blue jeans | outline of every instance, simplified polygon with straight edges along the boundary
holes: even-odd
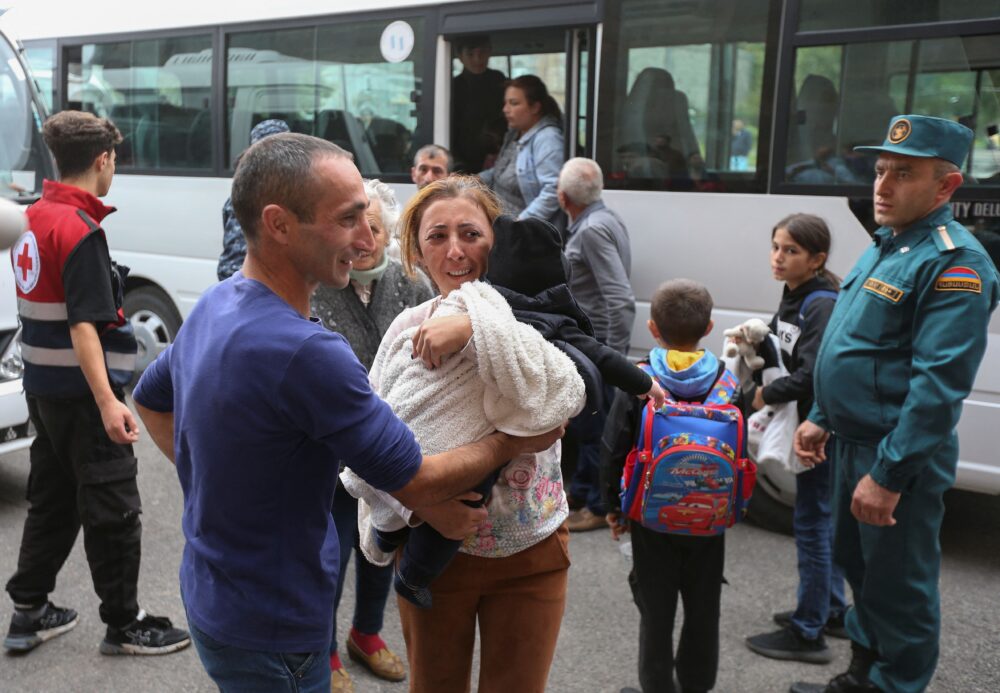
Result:
[[[615,393],[613,388],[605,385],[603,404],[601,410],[591,415],[582,414],[571,420],[568,429],[578,442],[578,455],[575,471],[569,485],[569,494],[575,498],[581,500],[595,515],[603,516],[607,513],[602,496],[602,485],[600,479],[600,465],[601,443],[605,424]]]
[[[799,579],[797,607],[791,620],[792,627],[805,638],[814,639],[819,636],[828,620],[842,615],[846,607],[843,570],[834,564],[832,557],[833,531],[831,503],[833,471],[832,446],[828,446],[827,461],[810,470],[802,472],[796,476],[797,495],[794,513],[794,532],[797,550]]]
[[[188,618],[189,631],[204,668],[222,693],[328,693],[330,686],[330,672],[325,652],[299,653],[281,653],[249,650],[227,645],[215,640],[195,626]]]
[[[334,603],[333,635],[331,643],[330,654],[338,652],[336,614],[342,595],[347,566],[354,550],[356,579],[353,627],[361,633],[374,634],[381,632],[385,606],[392,582],[392,566],[379,567],[367,562],[359,548],[359,536],[357,524],[357,500],[345,491],[338,481],[333,508],[334,523],[337,529],[340,548],[339,566],[340,572]]]

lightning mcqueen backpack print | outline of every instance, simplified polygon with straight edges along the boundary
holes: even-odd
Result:
[[[650,401],[643,410],[637,443],[626,459],[622,483],[622,513],[647,528],[662,533],[710,536],[719,534],[743,518],[756,480],[756,465],[745,455],[745,430],[742,411],[731,403],[738,387],[735,377],[724,369],[704,403],[682,402],[670,399],[658,410]],[[651,374],[647,364],[638,364]]]

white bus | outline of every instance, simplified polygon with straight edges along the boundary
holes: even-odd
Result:
[[[222,235],[221,206],[228,194],[234,159],[247,143],[251,127],[265,118],[282,118],[296,131],[325,137],[353,151],[362,173],[396,184],[403,199],[412,193],[408,172],[412,151],[427,142],[452,145],[451,79],[461,70],[454,44],[471,35],[488,35],[492,46],[491,66],[511,77],[533,72],[545,81],[565,112],[566,156],[593,156],[606,172],[606,202],[626,220],[633,243],[633,284],[640,303],[632,347],[638,355],[651,344],[644,328],[650,294],[663,279],[683,275],[705,282],[714,295],[719,328],[775,310],[781,286],[770,277],[767,255],[772,224],[790,212],[808,211],[825,217],[835,234],[831,268],[843,274],[870,241],[872,158],[852,151],[855,144],[880,142],[891,114],[921,113],[957,119],[975,130],[974,148],[954,204],[958,217],[988,241],[1000,238],[1000,12],[996,0],[916,1],[904,4],[883,0],[495,0],[450,3],[294,0],[276,5],[177,1],[149,9],[123,0],[94,0],[82,11],[62,10],[56,0],[19,2],[10,13],[52,109],[81,108],[110,116],[126,135],[109,201],[121,210],[105,222],[116,260],[132,267],[126,305],[150,356],[168,342],[203,290],[214,282]],[[994,337],[962,420],[959,487],[1000,494],[1000,465],[990,432],[1000,427],[1000,343]],[[769,498],[790,501],[793,479],[765,469],[760,487]]]
[[[50,178],[55,174],[52,159],[41,138],[40,126],[45,116],[45,111],[26,66],[15,44],[0,29],[0,199],[8,208],[11,201],[25,206],[38,199],[44,178]],[[23,391],[22,380],[23,370],[18,337],[19,330],[13,267],[5,252],[0,257],[0,455],[29,446],[34,436]],[[10,219],[11,209],[4,208],[5,221]]]

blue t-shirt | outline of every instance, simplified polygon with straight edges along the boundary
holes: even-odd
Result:
[[[265,651],[308,652],[324,650],[330,642],[335,589],[338,577],[338,539],[331,513],[339,463],[347,465],[374,487],[391,492],[407,484],[421,465],[421,452],[411,432],[370,389],[367,374],[344,338],[305,318],[265,286],[238,273],[204,293],[171,346],[145,371],[133,394],[134,400],[150,410],[174,413],[174,454],[184,497],[182,525],[186,541],[180,572],[181,588],[190,621],[213,638],[236,647]]]

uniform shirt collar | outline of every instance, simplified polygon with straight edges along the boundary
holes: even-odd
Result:
[[[51,202],[71,205],[84,211],[99,224],[107,215],[117,210],[116,208],[106,205],[90,193],[78,187],[64,184],[56,181],[43,180],[43,199]]]
[[[899,235],[893,236],[892,228],[882,227],[875,232],[876,244],[882,246],[888,244],[894,246],[912,246],[919,242],[940,225],[945,225],[953,219],[950,203],[944,203],[924,217],[909,225]]]

